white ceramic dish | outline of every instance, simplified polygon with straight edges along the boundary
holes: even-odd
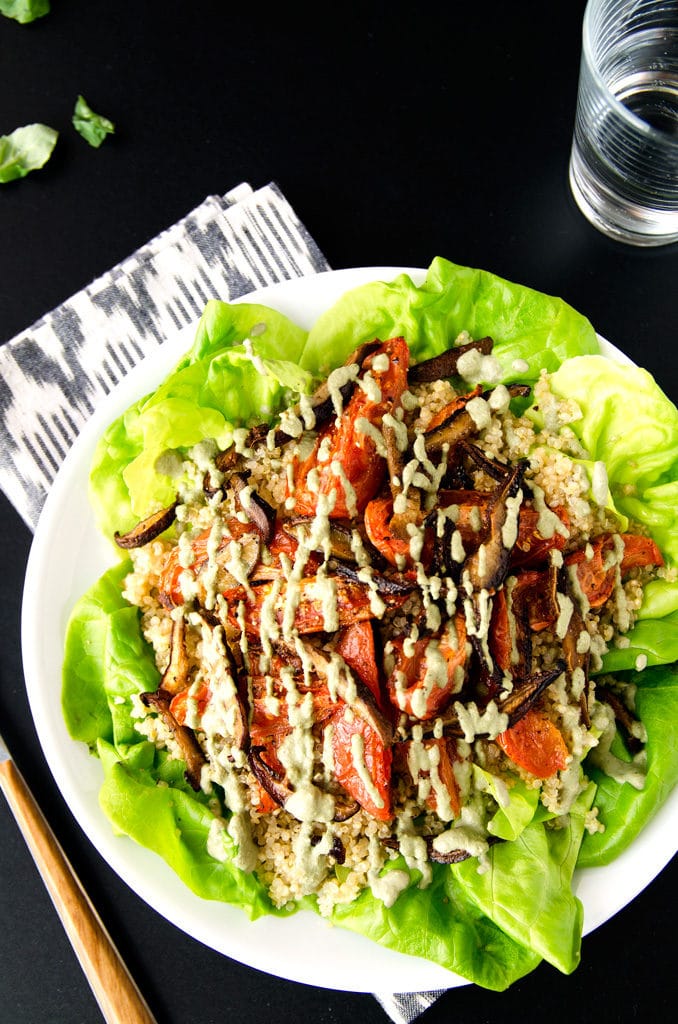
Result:
[[[60,791],[79,824],[105,861],[141,899],[180,929],[220,953],[258,969],[294,981],[346,991],[418,991],[452,987],[467,983],[456,975],[425,960],[394,953],[358,935],[332,927],[308,911],[283,919],[270,917],[251,923],[240,909],[196,898],[161,859],[126,837],[115,836],[97,801],[103,775],[98,761],[68,736],[61,713],[61,668],[67,619],[76,601],[112,562],[110,545],[97,533],[87,499],[87,482],[92,453],[102,430],[134,400],[152,390],[193,342],[193,326],[168,339],[158,352],[134,369],[95,412],[65,460],[44,507],[30,553],[23,602],[22,638],[25,675],[31,709],[42,748]],[[678,831],[678,789],[634,844],[609,867],[578,871],[574,886],[585,907],[584,930],[587,934],[619,911],[649,884],[676,852]],[[260,290],[242,298],[273,306],[307,327],[345,291],[369,280],[389,280],[404,270],[419,283],[426,273],[414,268],[380,267],[333,271]],[[628,358],[604,341],[606,355],[629,363]]]

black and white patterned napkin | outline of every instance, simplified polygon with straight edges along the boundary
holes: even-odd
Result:
[[[30,528],[35,528],[45,497],[68,449],[96,405],[136,363],[158,348],[166,336],[182,326],[197,321],[209,297],[230,300],[256,288],[329,269],[325,257],[274,182],[255,191],[244,183],[222,196],[209,196],[193,211],[0,348],[0,486]]]
[[[331,269],[327,260],[274,181],[256,190],[244,182],[223,196],[210,196],[187,215],[0,348],[0,486],[28,526],[34,529],[51,485],[68,450],[99,401],[141,360],[152,353],[178,328],[196,322],[210,297],[229,301],[259,287]],[[443,993],[374,994],[395,1024],[410,1024]]]

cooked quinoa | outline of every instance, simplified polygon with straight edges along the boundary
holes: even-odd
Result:
[[[428,884],[432,862],[476,857],[481,871],[494,838],[491,821],[517,784],[537,792],[554,828],[564,823],[572,803],[588,784],[581,764],[615,723],[611,704],[597,697],[595,678],[606,649],[620,644],[636,619],[646,580],[662,572],[660,558],[622,570],[628,536],[643,534],[634,524],[621,527],[609,504],[604,468],[593,467],[570,426],[581,416],[575,402],[557,399],[544,372],[529,397],[501,385],[480,387],[474,377],[412,384],[389,396],[398,357],[386,343],[332,374],[324,394],[326,422],[319,423],[309,398],[269,428],[238,431],[228,453],[205,441],[177,469],[178,499],[172,528],[130,551],[133,568],[125,580],[124,597],[140,609],[142,633],[153,649],[165,700],[138,700],[137,730],[193,765],[192,781],[213,798],[215,820],[207,849],[216,858],[224,858],[223,830],[238,842],[237,866],[257,873],[277,907],[314,892],[322,915],[369,888],[389,906],[410,881],[408,872],[382,868],[399,857]],[[522,720],[549,730],[552,762],[538,772],[511,741]],[[351,453],[337,446],[353,416],[352,446],[371,450],[374,480],[362,498],[363,474],[349,480]],[[349,656],[348,638],[358,622],[368,623],[374,643],[376,690],[368,665]],[[602,602],[589,600],[577,567],[596,565],[596,542],[609,591]],[[389,511],[379,535],[366,509],[377,500]],[[633,716],[633,693],[607,679],[606,683]],[[499,601],[506,602],[508,647],[499,648]],[[643,753],[632,760],[633,784],[642,785]],[[552,583],[550,612],[531,610]],[[605,748],[600,760],[612,774],[624,770]],[[594,809],[586,818],[589,831],[604,829]],[[485,356],[486,382],[493,367]]]

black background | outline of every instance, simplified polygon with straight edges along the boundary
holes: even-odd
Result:
[[[37,120],[62,131],[50,164],[17,183],[0,186],[0,342],[8,339],[211,195],[248,180],[255,188],[275,179],[335,269],[366,264],[425,266],[438,254],[562,297],[589,316],[597,330],[649,369],[676,400],[678,247],[634,250],[604,238],[583,219],[568,192],[567,167],[578,76],[582,3],[502,2],[429,4],[239,5],[208,0],[117,1],[54,0],[50,15],[26,27],[0,17],[0,135]],[[0,494],[0,720],[7,742],[161,1023],[262,1021],[384,1024],[385,1014],[372,997],[294,984],[257,971],[223,958],[174,928],[137,898],[100,859],[64,805],[41,754],[23,687],[19,638],[20,603],[31,534]],[[569,978],[544,965],[503,995],[467,987],[447,993],[422,1021],[633,1021],[675,1009],[675,860],[632,904],[584,940],[582,964]],[[7,807],[0,800],[0,1023],[100,1022],[100,1014]],[[77,93],[117,124],[116,134],[94,151],[69,126]],[[63,542],[78,544],[65,523]]]

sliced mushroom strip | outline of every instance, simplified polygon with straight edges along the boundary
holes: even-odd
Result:
[[[523,397],[529,397],[532,390],[531,386],[526,384],[510,383],[511,384],[505,385],[510,397],[510,398]],[[489,398],[494,389],[488,389],[482,393],[482,398]]]
[[[153,513],[142,521],[129,531],[123,534],[116,532],[114,536],[115,543],[122,549],[133,549],[143,546],[156,538],[172,525],[176,517],[177,499],[168,507]]]
[[[394,571],[388,574],[371,572],[370,579],[375,590],[380,596],[403,597],[412,592],[417,583],[404,575]],[[359,584],[366,585],[360,574],[361,570],[340,562],[335,563],[330,560],[329,567],[338,576]]]
[[[508,714],[508,728],[514,725],[534,706],[547,686],[556,680],[565,670],[565,663],[559,661],[551,668],[545,671],[534,675],[516,685],[512,691],[502,700],[495,700],[498,712]],[[444,733],[457,738],[464,738],[464,731],[461,726],[456,710],[451,706],[443,712],[437,721],[443,727]],[[486,736],[490,733],[478,732],[477,737]]]
[[[477,351],[483,355],[489,355],[493,347],[493,339],[488,336],[463,345],[453,347],[434,357],[411,366],[408,372],[408,382],[413,383],[429,383],[445,379],[458,373],[458,364],[460,357],[470,351]]]
[[[502,481],[506,479],[511,467],[489,457],[476,445],[465,441],[460,443],[460,448],[463,454],[467,456],[475,465],[489,476],[496,481]]]
[[[329,549],[331,557],[347,563],[356,563],[356,553],[354,549],[353,534],[353,529],[339,520],[330,520],[328,525]],[[307,516],[296,516],[282,521],[284,531],[299,541],[308,544],[312,539],[314,518]],[[361,532],[360,541],[371,565],[377,568],[387,566],[385,559]],[[323,545],[321,540],[317,539],[313,550],[323,551]]]
[[[550,669],[535,674],[514,686],[513,690],[498,704],[499,710],[507,714],[509,718],[509,727],[515,726],[537,702],[546,688],[558,678],[565,670],[565,663],[558,660]]]
[[[459,863],[471,857],[471,853],[461,848],[455,849],[445,853],[441,853],[435,849],[434,844],[435,836],[428,835],[423,837],[426,847],[428,859],[433,862],[443,864]],[[399,840],[395,837],[387,837],[381,840],[382,844],[389,849],[395,850],[399,850]],[[488,847],[504,841],[498,837],[491,835],[485,837]]]
[[[248,764],[252,773],[263,788],[279,806],[283,807],[293,794],[293,790],[289,785],[285,777],[266,763],[261,756],[264,748],[258,747],[252,747],[249,751],[247,756]]]
[[[273,533],[276,516],[276,510],[252,488],[248,484],[245,475],[240,473],[233,473],[230,479],[230,483],[236,492],[240,504],[248,518],[259,534],[264,543],[268,543]]]
[[[187,688],[189,684],[189,675],[190,663],[186,652],[185,635],[186,627],[185,620],[183,616],[173,619],[170,642],[170,658],[160,684],[160,689],[172,696]]]
[[[199,791],[201,787],[201,773],[203,766],[207,763],[206,758],[198,742],[192,729],[180,724],[170,710],[171,695],[159,688],[157,691],[142,693],[140,698],[146,707],[157,712],[165,725],[172,733],[181,753],[183,759],[186,763],[186,779],[195,791]]]
[[[386,462],[391,493],[394,500],[402,490],[404,462],[404,455],[398,445],[396,429],[391,423],[382,423],[381,430],[386,450]]]
[[[588,644],[585,649],[580,649],[580,637],[584,636],[588,641],[588,635],[584,619],[581,613],[566,571],[563,569],[559,574],[559,586],[571,607],[571,613],[567,630],[562,640],[562,649],[570,680],[581,686],[580,705],[583,723],[588,727],[590,726],[589,699],[590,681],[589,677],[590,659],[590,648]]]
[[[451,448],[463,441],[477,434],[478,428],[476,423],[464,406],[454,411],[448,418],[425,434],[425,443],[427,454],[432,455],[441,451],[445,444]]]
[[[218,474],[222,477],[234,471],[242,460],[242,456],[240,452],[236,450],[235,445],[222,451],[218,452],[214,459],[214,465]],[[220,490],[222,486],[221,482],[213,481],[209,468],[205,473],[203,479],[203,492],[211,498]]]
[[[435,849],[434,841],[436,837],[432,836],[426,836],[425,839],[428,857],[430,861],[442,864],[448,864],[459,863],[473,856],[470,852],[462,848],[455,849],[445,852],[440,852]],[[488,835],[484,837],[488,847],[490,847],[504,840],[492,835]]]
[[[265,762],[262,756],[266,748],[258,747],[252,747],[248,753],[247,758],[250,770],[267,794],[283,809],[294,794],[294,790],[289,784],[285,776]],[[349,797],[344,795],[340,797],[334,796],[335,810],[333,821],[342,822],[347,820],[359,811],[360,805]],[[333,848],[337,854],[331,853],[339,863],[344,862],[339,859],[341,852],[334,843]]]
[[[304,644],[305,649],[313,664],[315,670],[321,678],[327,681],[330,691],[334,690],[339,697],[358,715],[374,729],[387,748],[393,742],[393,730],[391,725],[379,710],[369,688],[352,674],[347,665],[337,656],[331,658],[323,651],[311,644]]]
[[[488,515],[489,523],[489,536],[465,562],[464,571],[467,575],[474,592],[484,591],[495,592],[507,576],[511,553],[517,538],[518,508],[512,513],[515,521],[515,530],[506,529],[510,525],[508,501],[516,501],[519,494],[526,465],[521,462],[512,471],[494,493],[491,499]]]
[[[640,752],[643,748],[644,744],[637,734],[636,731],[640,723],[617,695],[607,687],[596,683],[596,696],[611,708],[629,754],[634,755]]]

